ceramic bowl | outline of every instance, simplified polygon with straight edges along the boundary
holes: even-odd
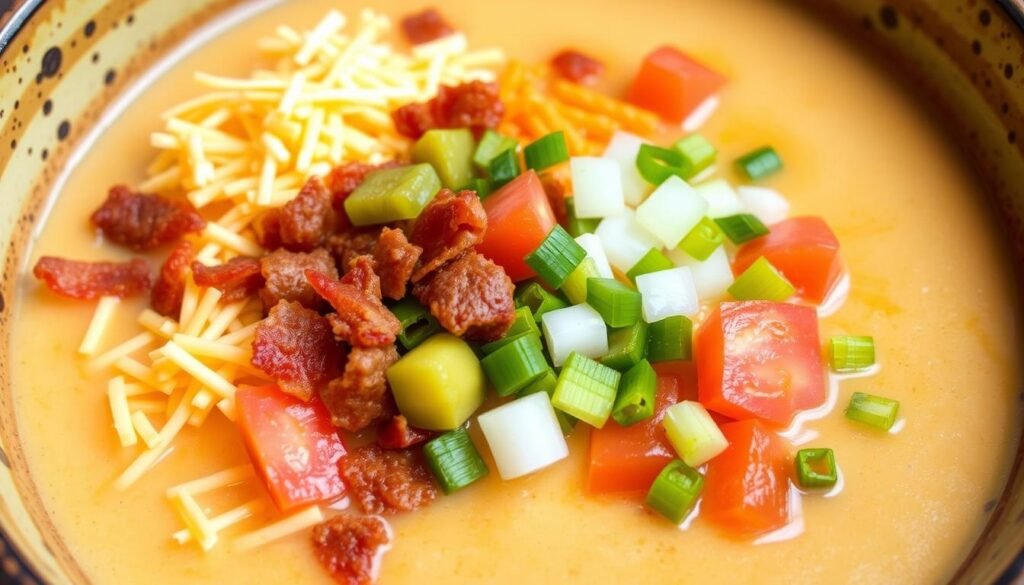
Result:
[[[77,141],[104,121],[100,115],[112,99],[128,98],[132,81],[199,24],[236,4],[222,0],[83,0],[72,2],[35,0],[0,0],[0,244],[6,249],[0,293],[0,446],[0,577],[16,583],[87,583],[56,533],[27,474],[10,400],[8,330],[12,315],[4,299],[12,299],[23,262],[24,245],[56,174],[67,163]],[[989,195],[994,223],[1002,227],[1018,268],[1024,266],[1024,0],[803,0],[807,10],[821,14],[823,23],[874,51],[920,92],[922,107],[933,107],[976,167]],[[1024,443],[1019,444],[1013,472],[1002,498],[992,506],[987,527],[953,578],[956,583],[1024,583]]]

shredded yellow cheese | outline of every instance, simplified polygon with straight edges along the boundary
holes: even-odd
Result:
[[[135,445],[138,440],[133,426],[125,388],[124,378],[119,376],[110,380],[107,393],[114,426],[120,442],[123,447],[129,447]]]
[[[95,311],[78,350],[81,355],[90,356],[95,353],[120,301],[119,297],[111,296],[105,296],[100,299],[98,303]]]
[[[260,547],[274,541],[314,526],[324,521],[323,515],[320,508],[314,505],[306,508],[283,519],[259,529],[238,537],[234,542],[235,549],[241,551]]]
[[[131,420],[136,433],[146,446],[147,448],[151,448],[155,446],[159,440],[159,435],[144,411],[138,410],[132,413]]]

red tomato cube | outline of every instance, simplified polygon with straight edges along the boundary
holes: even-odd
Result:
[[[719,90],[727,82],[725,77],[676,49],[668,46],[663,46],[650,53],[645,59],[632,84],[627,96],[629,102],[658,114],[667,121],[680,124],[700,104]]]
[[[809,302],[820,304],[838,281],[842,273],[842,264],[839,254],[839,243],[833,232],[820,217],[794,217],[773,225],[769,234],[748,243],[739,250],[733,266],[734,274],[739,275],[762,255],[793,284],[799,296]]]
[[[483,205],[488,217],[488,224],[484,239],[477,247],[477,251],[502,267],[513,281],[521,281],[534,275],[533,270],[526,265],[524,258],[538,248],[556,224],[555,216],[541,181],[534,171],[529,170],[507,184],[484,200]]]

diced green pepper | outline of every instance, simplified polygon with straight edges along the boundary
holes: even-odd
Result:
[[[475,141],[470,129],[434,129],[426,132],[413,146],[411,150],[412,160],[417,163],[429,163],[434,167],[444,187],[454,190],[461,188],[469,183],[473,177],[473,157],[475,146]]]
[[[370,173],[359,187],[345,200],[344,207],[349,219],[354,226],[374,225],[415,218],[437,193],[441,187],[441,181],[431,164],[421,163],[412,165],[379,170]]]

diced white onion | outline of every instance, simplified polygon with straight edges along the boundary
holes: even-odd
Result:
[[[587,357],[596,358],[604,356],[608,351],[607,329],[601,315],[586,303],[544,313],[542,317],[542,328],[552,362],[556,367],[561,366],[571,353],[575,351]]]
[[[699,467],[724,451],[729,443],[704,406],[694,401],[683,401],[666,409],[663,421],[669,440],[682,460],[691,467]]]
[[[737,190],[738,197],[746,208],[766,225],[771,225],[782,221],[789,215],[790,203],[775,190],[762,187],[750,186],[739,186]]]
[[[745,207],[728,181],[719,178],[695,186],[696,191],[708,202],[707,216],[712,218],[727,217],[745,212]]]
[[[699,312],[699,301],[692,274],[688,267],[678,267],[641,275],[636,277],[636,287],[641,294],[643,319],[650,324],[672,316],[693,316]]]
[[[644,141],[639,137],[627,132],[617,131],[610,140],[601,157],[613,160],[619,165],[625,203],[635,206],[642,202],[652,188],[640,175],[636,165],[636,158],[640,148]]]
[[[719,246],[705,261],[700,261],[690,256],[680,249],[669,250],[668,257],[678,266],[684,266],[690,269],[698,297],[703,301],[715,300],[723,296],[734,279],[727,252],[723,246]]]
[[[625,209],[620,167],[614,160],[595,157],[574,157],[569,161],[572,180],[574,207],[576,216],[580,218],[601,218],[621,215]]]
[[[638,224],[634,212],[627,209],[625,213],[617,217],[612,217],[602,220],[595,231],[603,246],[611,266],[623,272],[628,271],[654,247],[660,247],[658,240]]]
[[[660,240],[666,248],[675,248],[689,231],[698,224],[708,211],[708,203],[695,189],[676,176],[671,176],[658,187],[636,210],[636,221],[645,229]]]
[[[568,448],[547,392],[536,392],[484,413],[477,419],[492,454],[500,476],[504,480],[513,479],[539,470],[567,457]]]
[[[593,259],[599,275],[603,278],[613,278],[614,276],[603,246],[598,236],[592,233],[585,233],[575,238],[576,242],[586,251],[587,257]]]

